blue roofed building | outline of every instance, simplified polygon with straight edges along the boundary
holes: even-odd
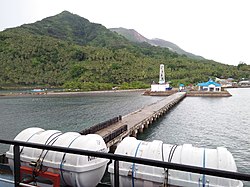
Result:
[[[221,92],[221,84],[215,82],[211,79],[207,82],[199,83],[196,85],[200,88],[197,89],[200,91],[215,92]]]
[[[181,83],[180,85],[179,83],[179,91],[184,91],[185,89],[185,85]]]

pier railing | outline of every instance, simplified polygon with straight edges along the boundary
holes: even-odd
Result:
[[[88,128],[83,130],[80,132],[78,132],[82,135],[93,134],[102,129],[109,127],[109,126],[114,124],[121,120],[122,120],[122,116],[120,115],[117,117],[115,117],[106,121],[99,123]]]
[[[105,142],[106,143],[110,142],[112,140],[128,130],[127,127],[127,125],[124,125],[120,127],[112,132],[111,132],[103,137],[103,139]]]
[[[176,170],[188,172],[197,173],[219,177],[246,181],[250,181],[250,174],[241,173],[237,172],[226,171],[214,169],[200,167],[180,164],[148,159],[115,154],[84,150],[75,149],[56,146],[51,146],[38,144],[19,141],[15,141],[3,140],[0,139],[0,144],[6,144],[13,145],[14,161],[14,181],[15,187],[23,186],[27,186],[27,184],[21,183],[20,178],[20,168],[21,164],[20,159],[20,146],[35,148],[40,149],[49,150],[68,153],[102,158],[109,159],[114,161],[114,182],[113,186],[119,187],[119,162],[122,161],[152,166],[171,169]]]

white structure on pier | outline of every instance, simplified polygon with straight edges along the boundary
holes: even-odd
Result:
[[[164,64],[160,64],[159,80],[159,81],[158,85],[157,83],[152,83],[151,86],[151,92],[160,92],[164,91],[171,90],[171,88],[168,82],[166,84],[165,79]]]
[[[165,78],[164,65],[162,64],[160,64],[160,68],[159,79],[159,84],[165,84]]]

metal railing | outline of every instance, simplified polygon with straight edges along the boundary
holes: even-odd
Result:
[[[97,124],[90,127],[79,132],[82,135],[93,134],[100,130],[101,130],[114,124],[122,120],[122,116],[120,115],[117,117],[115,117],[103,122]]]
[[[246,174],[237,172],[226,171],[214,169],[200,167],[180,164],[160,161],[142,158],[138,158],[129,156],[113,154],[111,153],[107,153],[92,151],[75,149],[56,146],[51,146],[38,144],[19,141],[15,141],[3,140],[0,139],[0,144],[6,144],[13,145],[14,161],[14,181],[15,187],[20,186],[20,146],[35,148],[55,151],[81,155],[87,156],[91,156],[108,159],[114,160],[114,186],[119,187],[119,161],[122,161],[134,163],[146,165],[170,169],[182,171],[202,174],[226,178],[246,181],[250,181],[250,174]]]
[[[112,140],[114,139],[120,135],[128,130],[128,126],[126,125],[124,125],[115,130],[104,136],[103,139],[105,142],[106,143],[107,143]]]

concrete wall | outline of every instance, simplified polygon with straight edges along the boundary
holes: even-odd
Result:
[[[167,83],[165,84],[152,84],[151,87],[151,92],[164,91],[166,91],[166,88],[169,88],[169,84]]]

